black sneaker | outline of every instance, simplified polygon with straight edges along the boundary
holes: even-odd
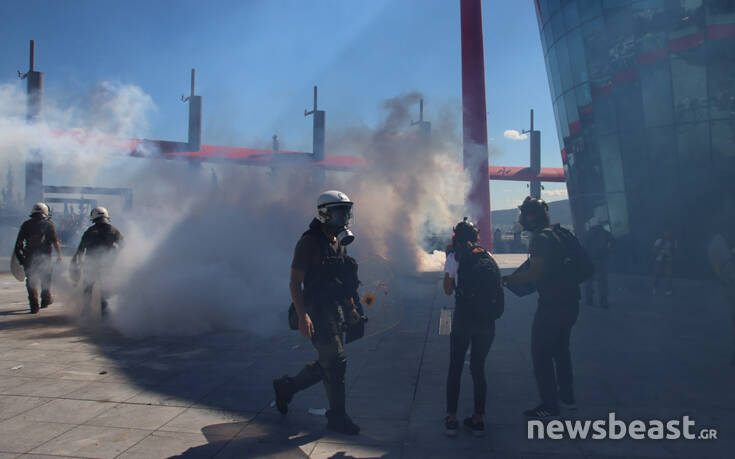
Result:
[[[557,417],[560,413],[559,408],[549,408],[543,404],[539,404],[536,408],[524,411],[525,416],[530,419],[537,419],[541,420],[550,419]]]
[[[350,417],[345,414],[339,415],[332,415],[330,411],[327,411],[326,415],[328,419],[327,427],[331,430],[342,434],[349,435],[355,435],[359,434],[360,427],[353,422]]]
[[[467,430],[468,429],[475,437],[480,437],[485,435],[485,427],[483,421],[478,422],[474,422],[473,417],[469,417],[464,420],[463,424]]]
[[[291,388],[292,380],[289,376],[284,375],[283,377],[275,379],[273,382],[273,386],[275,394],[275,401],[278,411],[282,414],[287,414],[288,410],[288,405],[292,399],[293,393]]]
[[[449,416],[445,416],[445,432],[447,436],[453,437],[457,435],[459,425],[457,419],[452,419],[451,420]]]
[[[569,411],[573,411],[577,410],[577,405],[573,397],[569,400],[565,400],[564,398],[559,397],[558,400],[558,405],[560,409],[569,410]]]
[[[33,314],[37,314],[39,311],[39,306],[37,305],[31,305],[30,308],[30,313]]]

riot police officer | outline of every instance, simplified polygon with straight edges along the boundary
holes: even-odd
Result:
[[[84,232],[77,250],[72,259],[72,276],[75,280],[79,280],[82,264],[84,264],[84,302],[85,312],[91,305],[92,291],[96,283],[100,289],[101,303],[101,312],[103,319],[107,313],[109,292],[107,288],[111,268],[113,264],[117,250],[122,246],[124,239],[119,230],[110,224],[110,218],[107,209],[103,207],[95,207],[90,214],[90,219],[94,224]]]
[[[317,203],[317,216],[297,243],[292,262],[289,287],[294,307],[298,316],[298,327],[301,334],[310,339],[318,355],[317,360],[309,363],[294,377],[284,376],[273,381],[278,411],[284,414],[288,412],[288,404],[295,393],[323,381],[330,407],[327,412],[328,428],[341,433],[354,435],[359,433],[359,428],[346,413],[345,402],[345,377],[347,361],[344,351],[342,334],[345,318],[350,322],[360,321],[354,300],[358,285],[356,265],[346,253],[346,246],[355,239],[349,228],[352,217],[353,204],[345,194],[339,191],[326,191],[319,196]]]
[[[16,240],[14,254],[24,268],[26,276],[26,284],[31,314],[37,313],[39,308],[45,308],[54,302],[51,292],[52,268],[51,259],[52,247],[56,250],[59,263],[62,258],[59,242],[54,224],[50,220],[49,207],[40,201],[34,205],[30,215],[30,219],[25,221],[21,226]],[[41,301],[39,306],[39,299],[38,288],[40,283],[41,289]]]

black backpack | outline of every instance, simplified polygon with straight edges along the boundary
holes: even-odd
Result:
[[[476,245],[461,257],[458,274],[457,301],[458,306],[467,305],[479,320],[486,319],[495,320],[501,317],[504,311],[504,293],[501,280],[500,270],[496,262],[490,254],[482,247]]]
[[[587,252],[582,246],[577,238],[568,230],[557,224],[545,229],[542,232],[549,234],[558,242],[561,249],[560,261],[561,265],[559,275],[577,284],[581,284],[591,278],[594,273],[594,266]]]

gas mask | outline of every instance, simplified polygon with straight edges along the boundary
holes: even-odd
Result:
[[[330,230],[336,237],[341,246],[346,246],[353,242],[355,237],[349,227],[353,221],[352,204],[347,205],[339,205],[322,208],[319,212],[324,216],[324,222]]]

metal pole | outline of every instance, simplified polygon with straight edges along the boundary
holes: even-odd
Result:
[[[196,152],[201,150],[202,128],[202,96],[195,96],[195,69],[191,69],[191,94],[188,100],[189,104],[188,146],[188,150]],[[197,162],[192,162],[192,164],[200,164]]]
[[[195,94],[195,70],[196,69],[192,68],[191,73],[191,87],[190,96],[194,96]]]
[[[29,65],[30,69],[26,75],[27,85],[27,118],[28,122],[36,122],[41,119],[43,99],[43,73],[35,71],[35,43],[32,39],[30,42]],[[28,152],[25,165],[25,204],[28,209],[35,203],[43,200],[43,166],[40,151],[35,149]]]
[[[30,40],[30,57],[29,68],[29,72],[33,72],[35,69],[34,70],[35,56],[35,42],[34,40]]]
[[[482,244],[492,252],[492,243],[488,156],[486,106],[484,57],[481,0],[460,0],[462,63],[463,138],[463,162],[465,170],[469,171],[471,182],[466,204],[469,214],[476,219]]]
[[[531,109],[530,148],[530,168],[533,175],[537,177],[541,169],[540,160],[540,131],[534,130],[534,122],[533,109]],[[541,182],[537,180],[531,180],[530,185],[530,195],[535,198],[541,198]]]

